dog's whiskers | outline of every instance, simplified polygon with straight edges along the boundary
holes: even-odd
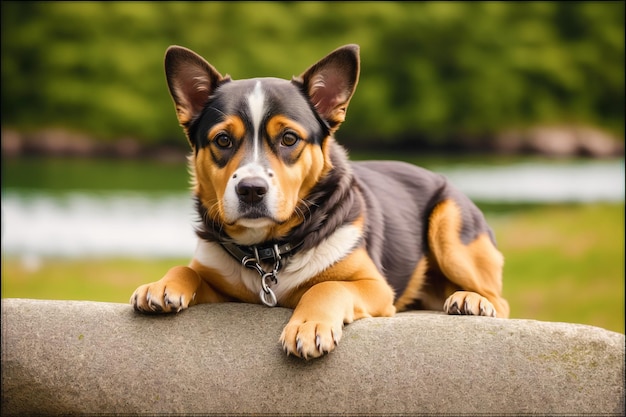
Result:
[[[202,204],[206,210],[202,210],[201,215],[201,222],[206,225],[211,225],[214,230],[219,222],[215,219],[219,219],[219,203],[217,199],[212,200],[207,202],[206,203],[211,203],[209,207],[203,202]]]
[[[209,107],[209,109],[218,113],[225,117],[227,116],[227,114],[220,110],[220,109],[213,106]]]
[[[207,224],[210,220],[212,228],[217,230],[221,234],[223,227],[223,222],[218,221],[220,212],[218,200],[216,198],[215,201],[207,211],[207,215],[210,219],[207,219]]]
[[[302,218],[302,220],[306,220],[307,216],[307,215],[312,216],[311,206],[312,207],[313,206],[317,207],[318,205],[308,200],[302,199],[300,199],[300,204],[296,206],[295,210],[298,216]],[[304,207],[306,210],[306,214],[303,209]]]

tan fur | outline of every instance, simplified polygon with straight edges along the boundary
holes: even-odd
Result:
[[[418,263],[417,267],[412,275],[408,284],[405,290],[395,303],[395,308],[399,311],[403,311],[412,303],[416,300],[419,299],[426,275],[428,264],[427,260],[423,257]]]
[[[146,312],[167,313],[184,309],[196,304],[231,301],[231,299],[215,291],[205,279],[201,278],[200,274],[196,270],[183,266],[177,266],[172,268],[157,282],[142,285],[135,291],[131,300],[134,300],[139,308]]]
[[[285,350],[289,352],[296,352],[300,357],[308,358],[317,357],[332,350],[341,338],[343,325],[365,317],[393,316],[395,312],[393,305],[393,292],[379,272],[363,247],[352,253],[345,259],[312,279],[307,287],[295,292],[291,301],[296,303],[294,312],[289,322],[282,332],[281,341]]]
[[[225,117],[225,120],[213,126],[208,133],[207,138],[210,140],[215,137],[221,132],[226,132],[230,134],[230,136],[238,140],[242,139],[245,133],[246,128],[244,123],[241,118],[237,116],[230,115]]]
[[[215,269],[203,265],[195,259],[191,261],[190,268],[198,272],[198,274],[211,290],[217,294],[217,296],[225,300],[232,301],[239,301],[251,303],[255,303],[258,302],[258,294],[251,293],[239,280],[235,283],[230,282]]]
[[[298,151],[300,154],[297,163],[289,166],[281,162],[275,155],[268,151],[266,155],[275,174],[274,178],[279,184],[279,188],[282,192],[281,207],[278,213],[281,221],[286,222],[293,216],[292,222],[287,224],[278,225],[276,232],[271,235],[281,236],[297,224],[303,220],[303,212],[297,212],[296,207],[309,193],[320,178],[324,165],[324,157],[319,146],[304,143],[300,143]]]
[[[294,130],[305,142],[308,138],[307,132],[305,128],[295,121],[294,121],[283,115],[278,115],[273,117],[267,122],[266,126],[267,134],[272,138],[278,138],[280,133],[288,129]]]
[[[487,235],[482,235],[466,246],[460,239],[461,221],[461,213],[459,208],[452,200],[446,200],[439,204],[432,212],[429,222],[428,241],[430,250],[439,269],[451,283],[469,291],[459,291],[449,294],[443,309],[449,313],[452,305],[456,302],[459,308],[468,310],[467,314],[483,315],[480,310],[487,311],[495,308],[497,316],[505,318],[509,315],[508,303],[501,297],[502,291],[502,278],[501,274],[504,261],[501,254],[494,246]]]

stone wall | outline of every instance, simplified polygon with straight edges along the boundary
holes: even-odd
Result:
[[[342,341],[334,352],[320,359],[308,361],[286,356],[277,342],[291,310],[243,304],[199,305],[176,315],[146,316],[134,313],[129,305],[93,302],[2,299],[2,415],[109,414],[153,415],[166,414],[239,415],[245,414],[354,415],[512,415],[529,414],[552,415],[624,415],[624,335],[592,326],[513,319],[496,319],[421,312],[402,313],[393,318],[364,319],[345,327]]]

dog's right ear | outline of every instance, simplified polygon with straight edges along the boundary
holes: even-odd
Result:
[[[200,114],[217,85],[228,78],[223,77],[218,71],[199,55],[189,49],[178,46],[170,46],[167,50],[165,56],[165,72],[170,93],[175,103],[177,118],[187,134],[188,132],[189,124]]]
[[[335,131],[345,119],[347,108],[358,82],[360,68],[359,45],[351,44],[336,49],[318,62],[310,67],[299,77],[294,77],[293,81],[302,84],[305,91],[318,113],[328,124],[331,131]]]

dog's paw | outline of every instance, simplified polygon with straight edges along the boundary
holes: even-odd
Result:
[[[170,282],[166,285],[163,280],[148,284],[143,285],[137,288],[130,299],[130,303],[136,311],[144,313],[165,313],[178,312],[189,307],[189,303],[195,299],[196,293],[185,289]]]
[[[319,322],[314,321],[296,322],[290,321],[283,330],[280,341],[285,352],[306,359],[319,357],[332,351],[341,339],[343,323]]]
[[[490,301],[484,297],[474,292],[464,291],[457,291],[449,297],[444,304],[443,309],[447,314],[454,315],[471,315],[496,317],[496,309]]]

